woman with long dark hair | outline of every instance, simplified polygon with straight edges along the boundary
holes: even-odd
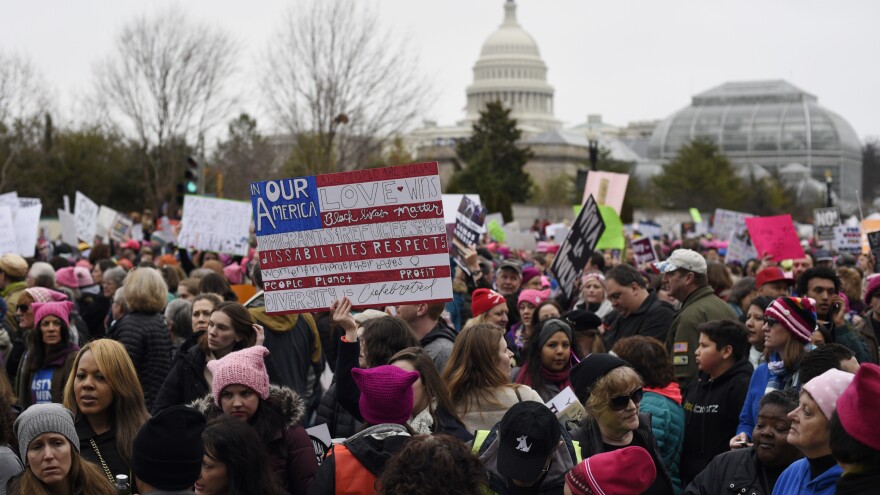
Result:
[[[223,415],[211,420],[202,432],[205,454],[200,475],[194,486],[196,494],[213,495],[245,495],[254,494],[279,495],[283,492],[272,478],[267,461],[267,454],[255,431],[245,423],[229,416]]]
[[[527,340],[524,352],[524,365],[518,370],[514,370],[516,383],[527,385],[536,391],[546,403],[570,385],[569,374],[572,364],[572,334],[570,326],[561,319],[552,318],[540,322],[534,327],[534,331]]]
[[[34,330],[31,334],[30,348],[20,372],[18,405],[25,409],[32,404],[61,403],[64,385],[73,366],[73,362],[79,347],[70,341],[70,329],[69,316],[74,304],[68,301],[61,302],[32,303],[35,325]]]

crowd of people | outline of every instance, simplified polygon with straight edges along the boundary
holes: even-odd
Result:
[[[464,249],[461,267],[453,261],[453,301],[359,308],[345,297],[314,313],[267,314],[258,254],[241,257],[133,241],[46,247],[35,260],[8,253],[0,258],[0,494],[418,494],[852,494],[875,493],[880,479],[880,437],[872,419],[880,407],[880,349],[874,327],[880,328],[880,275],[874,275],[874,257],[814,256],[809,245],[803,259],[776,262],[770,256],[744,264],[725,264],[717,244],[658,242],[659,262],[641,265],[612,253],[593,252],[574,287],[561,287],[550,269],[559,244],[543,241],[535,251],[516,251],[494,242]]]

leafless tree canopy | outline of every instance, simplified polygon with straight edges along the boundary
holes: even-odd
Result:
[[[432,93],[426,77],[419,72],[414,50],[390,31],[381,27],[376,13],[364,1],[346,0],[309,0],[305,6],[290,10],[267,50],[262,79],[267,106],[278,124],[299,138],[309,135],[310,146],[317,148],[316,163],[308,164],[305,171],[315,173],[354,169],[364,165],[368,156],[377,152],[388,137],[406,130],[426,109]]]
[[[149,153],[147,177],[150,197],[157,201],[167,197],[182,174],[183,164],[163,157],[165,149],[172,141],[203,148],[205,132],[228,117],[233,101],[227,88],[234,70],[237,48],[230,35],[220,29],[191,21],[181,11],[171,10],[153,17],[142,16],[124,26],[117,39],[115,50],[97,69],[97,92],[112,115],[134,131],[134,136]]]

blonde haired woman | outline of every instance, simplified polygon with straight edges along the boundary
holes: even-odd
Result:
[[[543,402],[539,394],[528,386],[511,383],[510,377],[512,353],[507,347],[502,327],[489,323],[479,323],[466,328],[457,337],[443,375],[443,380],[447,385],[456,413],[469,432],[491,429],[512,405],[525,400]]]
[[[157,270],[150,268],[138,268],[127,275],[123,284],[123,293],[129,312],[118,321],[108,336],[124,345],[133,364],[142,387],[147,408],[151,407],[171,367],[171,338],[164,317],[163,312],[167,299],[167,285]]]
[[[86,344],[76,356],[72,372],[64,389],[64,406],[74,414],[76,431],[79,437],[81,454],[85,459],[100,467],[105,477],[113,481],[116,475],[125,474],[131,479],[130,465],[132,444],[139,429],[150,418],[145,406],[142,390],[132,363],[124,347],[111,339],[99,339]]]

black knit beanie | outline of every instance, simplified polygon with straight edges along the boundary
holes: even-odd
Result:
[[[203,414],[189,407],[181,405],[167,408],[154,416],[143,425],[134,440],[133,445],[131,463],[134,474],[137,478],[160,490],[183,490],[192,487],[199,477],[204,455],[202,432],[207,424]]]
[[[570,380],[573,389],[580,402],[583,403],[590,397],[590,391],[597,381],[614,369],[623,366],[629,366],[625,361],[613,355],[605,353],[592,353],[587,356],[579,363],[570,370]]]

